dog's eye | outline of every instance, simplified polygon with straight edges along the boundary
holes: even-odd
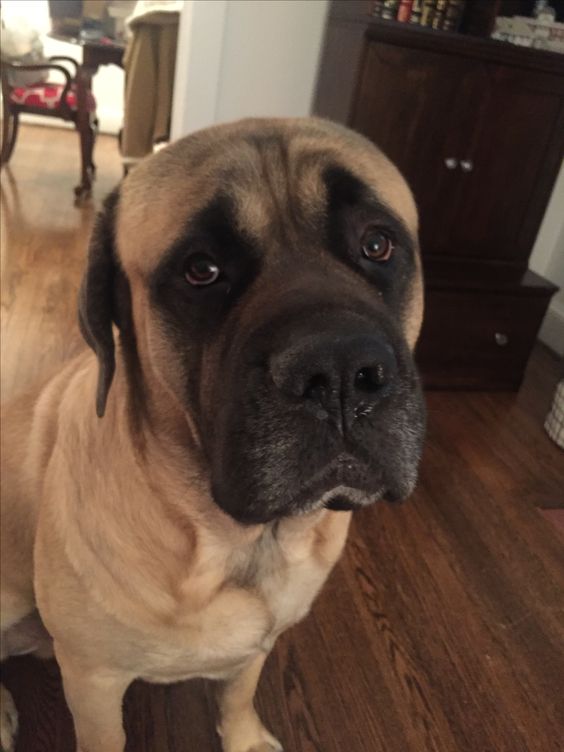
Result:
[[[186,280],[193,286],[205,286],[213,284],[218,278],[220,274],[220,270],[218,266],[212,258],[203,253],[197,253],[190,256],[186,262],[184,272]]]
[[[388,234],[384,231],[376,228],[372,228],[366,232],[362,239],[361,246],[361,250],[364,257],[371,261],[383,262],[388,261],[391,256],[394,249],[392,240]]]

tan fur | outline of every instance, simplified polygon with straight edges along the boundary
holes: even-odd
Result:
[[[169,245],[180,235],[189,217],[205,204],[230,174],[240,221],[250,233],[260,237],[269,221],[272,201],[286,189],[292,156],[270,153],[265,163],[250,146],[229,150],[233,135],[250,126],[245,122],[209,129],[141,164],[123,183],[117,232],[118,254],[132,286],[132,303],[140,360],[144,364],[150,429],[139,436],[132,432],[124,367],[120,357],[105,418],[97,419],[93,407],[97,373],[96,356],[85,352],[41,388],[8,405],[3,415],[2,600],[2,630],[11,626],[37,606],[53,639],[82,752],[122,752],[125,742],[121,722],[121,701],[128,684],[137,677],[160,683],[200,676],[223,680],[220,727],[225,752],[258,752],[280,748],[262,725],[251,704],[263,661],[279,633],[305,615],[344,546],[351,515],[323,510],[270,525],[246,527],[237,524],[213,503],[199,453],[199,439],[190,418],[179,406],[175,376],[162,369],[167,357],[143,283]],[[323,207],[324,196],[318,179],[322,165],[334,158],[371,184],[415,235],[418,217],[410,192],[393,166],[362,138],[322,121],[283,121],[291,141],[291,152],[315,151],[310,171],[292,178],[292,200],[300,200],[312,215]],[[403,327],[413,346],[421,322],[421,288],[416,289]],[[154,183],[164,183],[170,190],[152,191]],[[261,186],[269,180],[268,196]]]
[[[285,160],[275,149],[267,149],[267,158],[262,158],[258,151],[245,144],[233,146],[233,139],[250,128],[255,121],[247,120],[208,129],[177,145],[182,150],[166,151],[144,161],[123,184],[123,203],[118,231],[118,243],[123,264],[130,271],[136,270],[147,276],[154,268],[166,250],[185,228],[187,206],[194,214],[207,203],[221,185],[228,184],[229,193],[238,201],[245,229],[260,237],[261,231],[268,218],[268,201],[286,186],[289,177],[293,186],[293,197],[310,206],[312,211],[321,210],[325,197],[318,178],[323,168],[331,161],[344,166],[372,187],[385,203],[402,218],[413,235],[417,235],[418,223],[417,212],[411,192],[395,166],[366,139],[331,122],[313,118],[306,120],[273,120],[271,125],[284,128],[292,140]],[[313,154],[310,172],[297,178],[289,174],[288,167],[299,153]],[[155,193],[147,187],[161,181],[174,186],[174,191]],[[264,135],[268,136],[269,122],[260,120]],[[155,216],[162,218],[158,223],[153,222]],[[285,179],[277,184],[277,177]],[[265,192],[265,178],[269,189]]]

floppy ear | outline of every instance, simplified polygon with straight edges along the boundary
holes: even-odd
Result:
[[[99,368],[96,401],[96,411],[99,418],[103,416],[109,391],[115,370],[115,349],[112,324],[115,319],[114,310],[114,288],[118,267],[114,243],[115,219],[119,194],[117,189],[106,198],[102,211],[96,217],[89,245],[86,270],[82,280],[79,296],[79,324],[81,332],[88,345],[94,350],[98,360]]]

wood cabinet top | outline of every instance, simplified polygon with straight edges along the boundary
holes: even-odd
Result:
[[[520,46],[492,39],[450,32],[436,30],[409,24],[372,18],[366,11],[366,2],[354,0],[346,3],[338,2],[333,4],[328,23],[358,24],[365,27],[365,34],[368,39],[416,49],[428,50],[537,70],[543,71],[564,76],[564,54]]]

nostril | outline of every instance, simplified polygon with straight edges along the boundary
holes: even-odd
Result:
[[[373,366],[361,368],[355,375],[354,384],[355,389],[362,392],[375,392],[385,386],[388,380],[387,368],[383,364],[379,363]]]
[[[321,403],[328,393],[330,386],[328,378],[325,374],[319,373],[312,376],[308,381],[304,390],[303,396],[307,399],[313,400]]]

